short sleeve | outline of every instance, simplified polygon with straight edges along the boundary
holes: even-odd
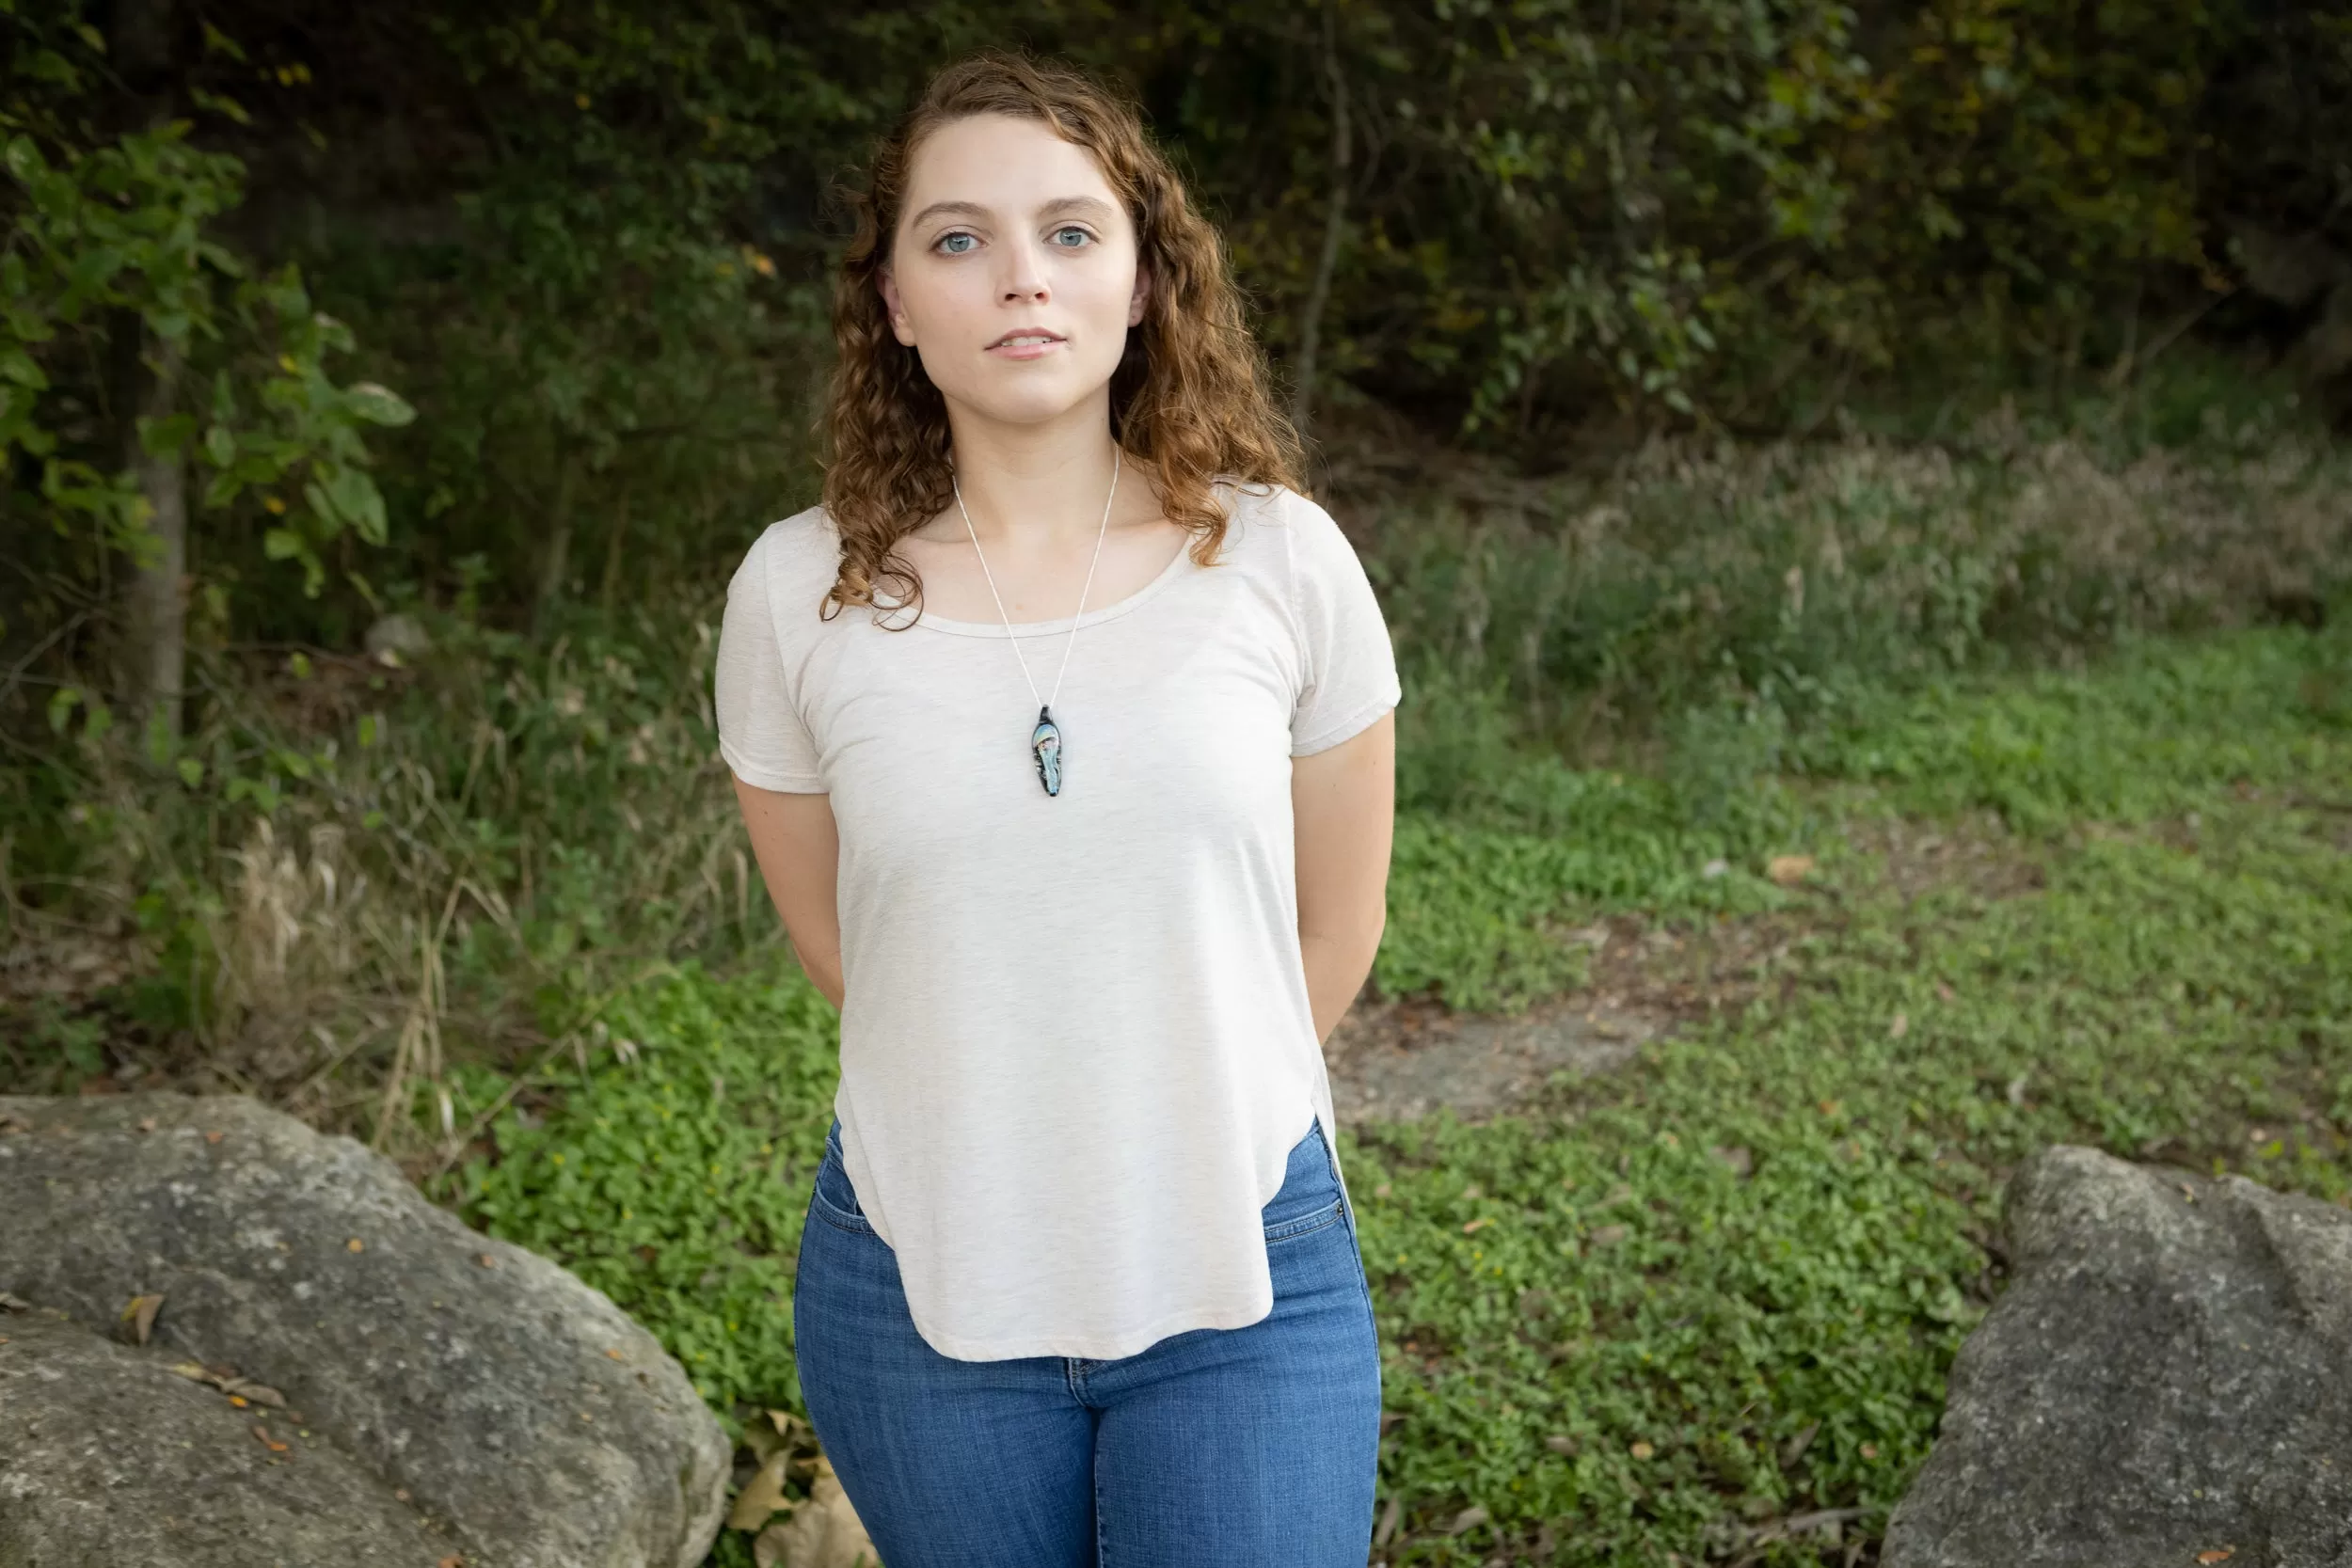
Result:
[[[1285,494],[1284,527],[1290,536],[1293,608],[1301,639],[1305,678],[1292,715],[1292,755],[1304,756],[1335,747],[1363,731],[1398,704],[1401,692],[1391,642],[1378,602],[1356,552],[1329,514],[1309,499]]]
[[[755,542],[730,582],[716,658],[714,696],[722,755],[738,779],[755,787],[787,793],[825,793],[817,747],[792,698],[771,609],[768,564],[773,530]]]

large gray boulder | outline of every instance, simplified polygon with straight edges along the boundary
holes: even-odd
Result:
[[[429,1568],[461,1550],[446,1530],[331,1443],[264,1407],[237,1408],[215,1389],[170,1372],[167,1362],[105,1339],[55,1312],[31,1310],[0,1319],[0,1562],[32,1568],[198,1563],[332,1564],[339,1568]]]
[[[110,1332],[134,1296],[161,1294],[149,1345],[108,1378],[166,1377],[239,1417],[243,1441],[289,1471],[345,1466],[362,1478],[348,1512],[357,1519],[422,1516],[458,1544],[420,1556],[416,1523],[362,1531],[400,1556],[307,1555],[247,1539],[236,1553],[145,1555],[105,1547],[98,1523],[75,1536],[76,1505],[187,1519],[233,1540],[230,1522],[276,1505],[245,1490],[189,1487],[168,1447],[199,1441],[193,1431],[125,1432],[127,1449],[80,1464],[56,1452],[74,1395],[58,1329],[34,1338],[30,1366],[51,1366],[40,1402],[43,1454],[26,1458],[16,1399],[0,1392],[0,1566],[293,1563],[436,1562],[459,1550],[468,1568],[687,1568],[705,1555],[720,1523],[731,1458],[727,1440],[676,1363],[607,1298],[549,1261],[474,1233],[421,1197],[391,1164],[346,1138],[325,1136],[246,1099],[138,1095],[69,1101],[0,1098],[0,1291]],[[271,1389],[314,1436],[276,1453],[246,1429],[280,1413],[168,1370],[188,1362],[220,1368]],[[8,1364],[23,1364],[18,1312],[0,1318]],[[78,1498],[60,1489],[87,1483],[103,1494]]]
[[[2009,1568],[2027,1563],[2084,1568],[2140,1568],[2227,1552],[2230,1568],[2316,1568],[2352,1563],[2352,1213],[2233,1177],[2217,1180],[2133,1165],[2089,1148],[2046,1149],[2014,1177],[2005,1205],[2014,1280],[1955,1359],[1939,1442],[1888,1526],[1883,1568]]]

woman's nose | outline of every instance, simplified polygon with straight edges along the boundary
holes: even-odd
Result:
[[[1000,283],[1004,303],[1045,303],[1050,293],[1041,257],[1033,244],[1006,246],[1000,253],[1005,259],[1005,272]]]

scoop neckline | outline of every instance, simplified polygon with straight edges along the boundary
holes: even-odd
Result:
[[[925,609],[909,628],[927,628],[951,635],[1002,638],[1047,635],[1089,626],[1124,615],[1153,597],[1192,566],[1193,539],[1187,535],[1168,562],[1153,578],[1120,600],[1087,610],[1083,616],[1015,623],[967,621],[937,616]],[[883,607],[885,612],[902,607],[901,601]]]

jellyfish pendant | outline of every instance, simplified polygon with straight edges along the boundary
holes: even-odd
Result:
[[[1048,797],[1057,797],[1062,784],[1062,737],[1057,726],[1052,720],[1047,707],[1041,706],[1031,739],[1031,748],[1041,784]]]

